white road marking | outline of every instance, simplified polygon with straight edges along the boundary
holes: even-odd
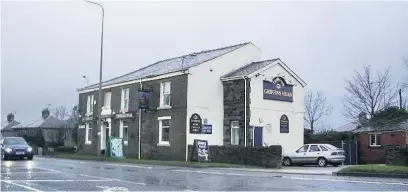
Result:
[[[36,169],[48,171],[59,173],[63,172],[58,170],[45,168],[40,167],[36,167],[33,169]]]
[[[9,180],[1,180],[1,182],[3,182],[13,185],[24,188],[30,190],[38,192],[42,191],[28,186],[27,186],[15,183]]]
[[[101,186],[97,186],[95,187],[102,188],[103,190],[103,192],[119,191],[129,191],[128,188],[124,187],[117,187]]]
[[[146,183],[135,182],[124,180],[113,178],[109,178],[97,176],[88,175],[84,174],[79,174],[82,176],[94,178],[104,179],[108,180],[121,182],[134,184],[141,185],[146,185]]]
[[[31,171],[27,171],[25,172],[5,172],[1,173],[1,175],[5,175],[16,174],[33,174],[31,173],[40,174],[57,174],[57,172],[39,172]]]
[[[104,164],[107,165],[114,166],[125,167],[140,168],[148,169],[152,169],[153,167],[140,166],[134,165],[120,164]]]
[[[110,181],[114,181],[112,180],[5,180],[3,181],[18,182],[78,182],[82,181],[89,182],[99,182]]]
[[[353,180],[336,179],[314,178],[299,177],[287,176],[280,176],[278,177],[283,178],[297,180],[304,180],[323,181],[335,182],[354,183],[374,184],[399,185],[408,186],[408,183],[396,182],[391,182],[373,181]],[[269,177],[271,176],[255,175],[248,175],[237,173],[233,173],[213,172],[197,171],[191,170],[171,170],[177,172],[193,173],[197,173],[215,175],[235,176],[239,176],[258,177]]]

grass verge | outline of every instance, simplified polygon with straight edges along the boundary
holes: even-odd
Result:
[[[385,174],[407,174],[408,176],[408,167],[404,166],[398,166],[384,165],[380,165],[371,164],[367,165],[358,165],[347,167],[339,171],[339,173],[371,173],[376,174],[374,173]]]
[[[56,154],[51,157],[58,158],[67,159],[86,160],[107,161],[111,162],[128,163],[138,164],[155,165],[181,166],[186,167],[212,167],[233,168],[238,168],[249,167],[247,166],[234,164],[220,163],[213,163],[215,162],[207,163],[192,162],[178,161],[169,161],[153,160],[139,159],[141,160],[129,158],[109,158],[101,156],[89,156],[85,155],[69,154]]]

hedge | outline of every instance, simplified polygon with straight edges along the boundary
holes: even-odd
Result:
[[[266,147],[255,147],[233,146],[213,146],[209,146],[210,162],[237,164],[253,166],[257,166],[269,168],[281,168],[282,164],[282,147],[279,145],[274,145]],[[192,151],[193,147],[192,145],[188,145],[189,155],[189,159],[190,161],[192,156],[193,161],[197,161],[197,155],[196,153],[191,156]]]

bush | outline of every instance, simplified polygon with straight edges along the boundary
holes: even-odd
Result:
[[[211,162],[222,163],[240,164],[244,165],[257,166],[271,168],[281,168],[282,152],[282,147],[279,145],[274,145],[267,147],[254,147],[232,146],[209,146],[210,151],[209,152]],[[191,155],[193,147],[192,145],[189,145],[189,156],[190,160],[197,161],[197,155],[198,154],[194,153],[191,160]]]

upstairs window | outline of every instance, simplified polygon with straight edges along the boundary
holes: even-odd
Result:
[[[105,92],[104,101],[104,105],[102,105],[106,108],[110,108],[111,106],[111,92],[109,91],[107,92]]]
[[[171,102],[170,104],[171,96],[170,98],[171,92],[171,83],[169,82],[162,82],[160,88],[160,107],[171,107]]]
[[[122,88],[121,99],[121,111],[128,111],[129,109],[129,88],[124,88],[123,90]]]
[[[87,102],[87,113],[93,113],[94,98],[94,95],[88,95]]]

